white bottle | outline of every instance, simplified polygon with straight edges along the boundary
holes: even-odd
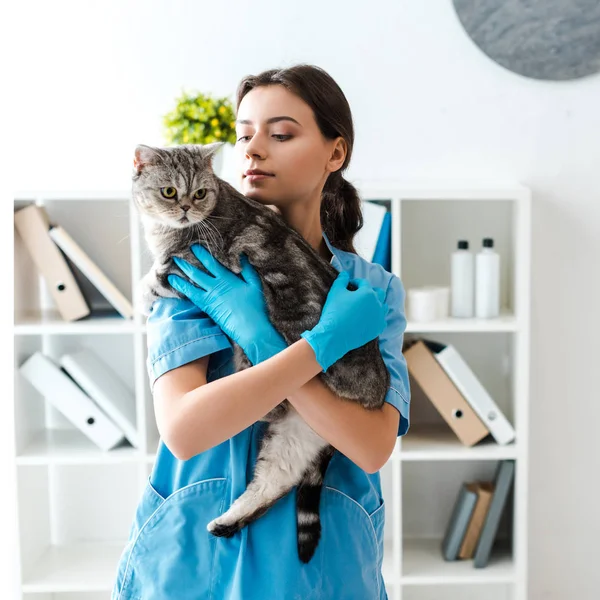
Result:
[[[457,250],[452,253],[451,258],[451,314],[454,317],[465,318],[473,317],[474,311],[474,255],[469,249],[468,241],[464,240],[459,240],[457,246]]]
[[[500,255],[493,249],[494,243],[492,238],[483,238],[483,248],[476,254],[476,282],[475,305],[475,314],[477,318],[494,318],[499,316],[500,286]]]

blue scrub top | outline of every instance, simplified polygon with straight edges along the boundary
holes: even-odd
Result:
[[[155,464],[137,508],[127,543],[120,558],[111,600],[380,600],[388,598],[381,573],[385,506],[380,483],[380,473],[368,474],[336,450],[325,474],[320,507],[322,535],[314,556],[307,565],[299,561],[297,550],[295,488],[279,501],[264,515],[228,539],[214,537],[206,529],[207,524],[225,511],[245,490],[252,478],[261,437],[267,424],[259,421],[223,443],[185,461],[177,459],[160,439]],[[210,354],[207,376],[208,383],[233,372],[232,349],[227,338],[213,321],[188,300],[170,298],[157,300],[147,323],[148,356],[147,363],[151,386],[163,373]],[[389,307],[386,328],[379,338],[381,352],[391,376],[391,383],[385,399],[400,411],[399,437],[408,431],[410,393],[406,363],[402,353],[403,336],[406,325],[404,310],[404,290],[400,279],[377,264],[370,263],[357,255],[334,248],[324,233],[323,237],[332,255],[331,263],[338,271],[347,270],[352,278],[363,278],[386,291],[386,302]]]

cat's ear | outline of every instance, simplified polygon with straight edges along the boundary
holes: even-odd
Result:
[[[145,167],[149,165],[156,164],[158,156],[156,151],[151,147],[144,145],[139,145],[135,148],[133,164],[134,168],[139,175]]]
[[[202,152],[205,159],[213,160],[214,155],[226,144],[223,142],[213,142],[215,143],[206,144],[202,146]]]

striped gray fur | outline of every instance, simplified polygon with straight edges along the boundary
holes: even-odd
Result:
[[[288,344],[298,341],[302,332],[313,328],[318,323],[329,289],[339,273],[273,210],[241,194],[212,172],[211,157],[220,145],[203,146],[190,145],[166,148],[136,147],[136,167],[133,175],[132,198],[143,223],[146,242],[154,260],[138,291],[137,306],[145,315],[149,314],[149,308],[157,297],[182,297],[168,285],[167,275],[171,273],[186,277],[172,261],[172,256],[178,256],[204,270],[190,250],[191,244],[200,243],[218,260],[236,274],[241,272],[240,253],[244,253],[257,272],[262,283],[269,319]],[[334,452],[333,447],[310,428],[288,401],[284,401],[261,419],[269,423],[262,438],[253,476],[244,493],[219,517],[207,525],[213,535],[229,537],[262,515],[279,499],[296,488],[299,558],[307,563],[315,552],[320,537],[319,500],[327,466]],[[381,409],[389,384],[389,376],[376,339],[350,352],[319,376],[324,384],[338,396],[372,410]],[[240,347],[230,339],[234,352],[234,363],[236,372],[252,365]],[[167,200],[161,195],[160,188],[170,187],[177,189],[176,200]],[[199,188],[207,191],[201,201],[191,198]]]

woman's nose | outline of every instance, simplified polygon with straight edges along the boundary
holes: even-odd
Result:
[[[265,158],[265,151],[263,145],[260,140],[259,136],[254,135],[250,141],[246,145],[245,151],[247,156],[250,157]]]

